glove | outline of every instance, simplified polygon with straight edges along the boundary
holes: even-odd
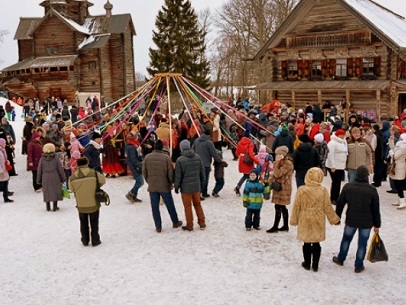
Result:
[[[245,201],[243,203],[243,207],[247,207],[249,203]]]
[[[179,193],[179,189],[177,188],[175,188],[175,193],[178,194]]]

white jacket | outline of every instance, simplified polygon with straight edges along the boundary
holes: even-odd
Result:
[[[346,167],[347,156],[348,154],[347,143],[345,139],[342,139],[338,137],[333,134],[330,141],[327,146],[329,151],[327,156],[326,163],[326,167],[331,169],[333,168],[341,170],[344,170]]]

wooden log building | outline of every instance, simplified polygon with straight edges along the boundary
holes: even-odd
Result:
[[[9,96],[19,95],[25,98],[37,98],[41,100],[52,96],[73,101],[78,92],[98,92],[107,101],[119,99],[135,90],[135,76],[133,38],[136,33],[130,14],[112,15],[113,6],[108,0],[104,7],[107,14],[99,16],[91,16],[88,8],[94,4],[86,0],[46,0],[39,4],[45,8],[45,15],[41,18],[21,18],[14,38],[18,41],[19,62],[3,69],[1,74],[3,85],[9,92]]]
[[[336,106],[343,99],[354,109],[376,119],[383,116],[400,114],[406,106],[406,23],[405,18],[370,0],[302,0],[256,55],[254,59],[266,64],[264,82],[254,86],[261,98],[271,98],[277,96],[281,102],[293,104],[296,108],[303,108],[306,102],[322,104],[328,100]]]

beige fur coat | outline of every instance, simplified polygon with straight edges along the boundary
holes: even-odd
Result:
[[[337,224],[340,220],[332,207],[328,191],[325,187],[321,185],[324,176],[323,171],[319,168],[314,167],[309,169],[305,177],[305,185],[300,187],[297,191],[290,221],[291,226],[298,226],[297,235],[297,239],[306,243],[313,243],[325,240],[325,226],[326,216],[330,223],[331,224]]]

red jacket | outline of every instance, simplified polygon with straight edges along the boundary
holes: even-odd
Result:
[[[254,151],[254,145],[250,139],[246,137],[242,137],[242,139],[238,142],[236,150],[236,156],[238,156],[239,160],[238,168],[240,173],[247,174],[249,174],[254,167],[254,164],[258,164],[259,162],[258,158],[255,156]],[[243,162],[244,158],[244,154],[248,151],[250,158],[255,162],[252,164],[247,164]]]

